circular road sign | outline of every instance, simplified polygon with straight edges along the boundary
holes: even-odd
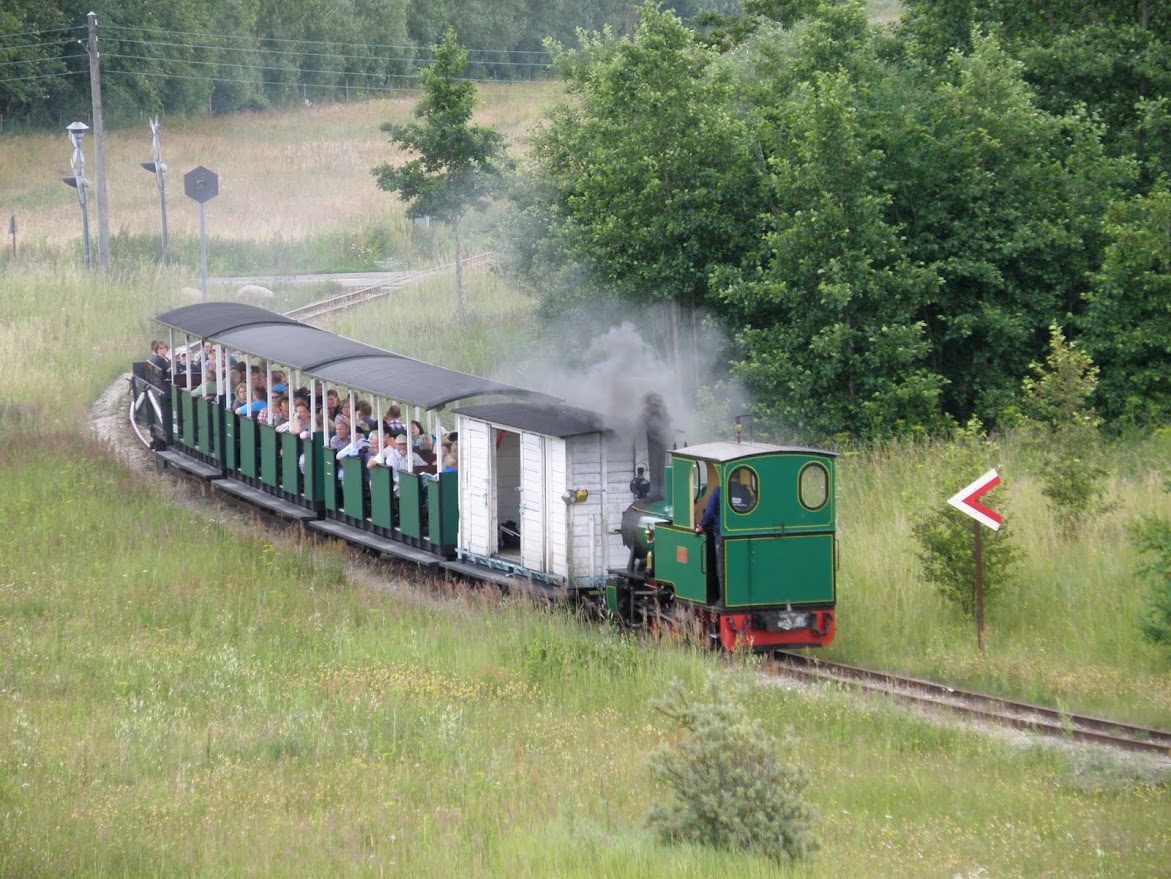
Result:
[[[184,174],[184,189],[186,195],[201,204],[206,202],[218,195],[218,178],[216,174],[202,165]]]

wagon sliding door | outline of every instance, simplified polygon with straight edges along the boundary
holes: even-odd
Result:
[[[548,571],[545,544],[547,530],[545,513],[547,500],[545,473],[545,451],[546,437],[525,433],[520,435],[521,495],[520,513],[521,553],[521,564],[530,570]]]

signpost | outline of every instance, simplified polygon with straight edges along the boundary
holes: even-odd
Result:
[[[995,469],[991,469],[948,499],[948,503],[974,519],[974,551],[976,583],[976,613],[978,648],[983,653],[983,577],[982,564],[981,523],[997,532],[1004,517],[977,502],[981,497],[1001,482],[1000,477]]]
[[[199,203],[200,217],[201,265],[202,273],[202,301],[207,302],[207,263],[205,203],[218,194],[218,178],[216,174],[203,166],[199,166],[187,173],[184,177],[184,187],[186,195]]]

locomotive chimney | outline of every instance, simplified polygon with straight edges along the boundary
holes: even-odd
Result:
[[[665,487],[663,482],[667,448],[673,439],[673,431],[670,417],[663,397],[657,393],[652,392],[645,395],[643,401],[643,422],[646,433],[650,488],[649,499],[662,499],[665,495]]]

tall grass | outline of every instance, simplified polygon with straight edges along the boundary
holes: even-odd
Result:
[[[1062,538],[1056,519],[1040,490],[1030,449],[1023,441],[1009,437],[993,462],[1007,479],[987,501],[1005,516],[1005,530],[1024,552],[1017,585],[986,610],[985,653],[977,652],[975,626],[944,601],[920,575],[910,530],[916,516],[938,504],[974,474],[938,474],[941,449],[934,443],[894,445],[845,457],[838,470],[842,569],[839,639],[829,652],[881,667],[895,668],[1087,712],[1098,712],[1162,726],[1171,725],[1171,680],[1167,675],[1167,657],[1138,637],[1138,626],[1149,586],[1134,575],[1138,559],[1126,536],[1126,525],[1140,515],[1171,515],[1171,502],[1158,475],[1171,469],[1171,445],[1162,437],[1128,441],[1116,455],[1125,466],[1113,473],[1106,493],[1114,505],[1071,540]],[[1128,458],[1145,461],[1139,468],[1124,463]]]
[[[0,383],[0,810],[0,876],[648,876],[715,875],[831,877],[1163,876],[1171,850],[1171,801],[1166,767],[1021,744],[942,724],[839,691],[756,688],[750,706],[772,732],[792,727],[813,780],[809,795],[821,816],[819,858],[787,870],[749,854],[660,845],[641,825],[649,805],[666,793],[647,787],[649,750],[677,734],[646,706],[674,678],[696,687],[709,672],[748,675],[751,662],[718,662],[684,644],[649,645],[546,607],[444,583],[419,583],[416,572],[368,571],[348,552],[263,526],[176,483],[141,479],[90,438],[84,410],[147,347],[150,315],[185,302],[183,270],[134,261],[106,275],[59,267],[49,240],[42,254],[0,270]],[[1120,525],[1139,512],[1168,511],[1155,471],[1166,467],[1167,447],[1151,440],[1124,448],[1112,488],[1118,510],[1072,543],[1055,544],[1024,450],[1007,447],[1001,469],[1011,477],[1004,511],[1028,549],[1028,572],[1015,601],[990,612],[988,652],[977,656],[973,632],[921,584],[906,533],[923,497],[941,502],[930,472],[937,451],[929,445],[869,451],[843,459],[839,483],[842,536],[839,639],[830,654],[915,671],[1164,721],[1165,672],[1134,640],[1124,621],[1138,598]],[[341,332],[475,371],[523,339],[531,324],[524,301],[490,274],[469,274],[468,303],[479,329],[462,336],[449,326],[451,287],[439,282],[410,289],[335,324]],[[220,137],[293,144],[297,126],[258,116],[225,122]],[[0,179],[26,163],[0,152]],[[329,216],[323,234],[349,221]]]

